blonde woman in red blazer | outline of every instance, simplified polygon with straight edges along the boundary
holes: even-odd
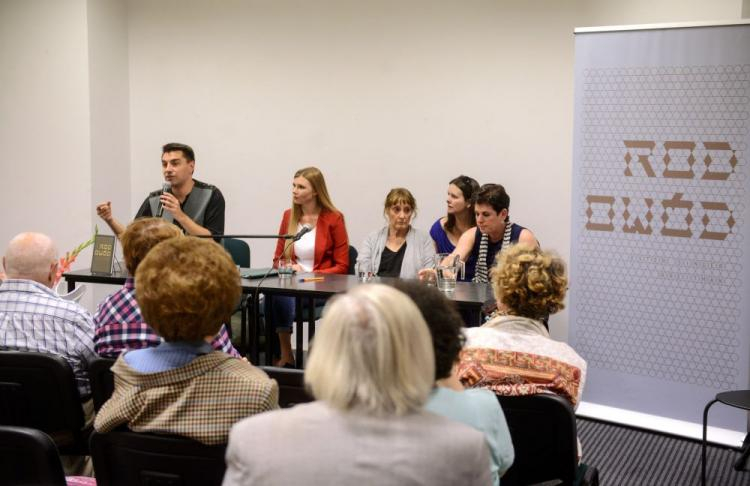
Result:
[[[295,173],[292,186],[292,207],[284,212],[279,233],[296,234],[303,225],[309,225],[314,231],[314,258],[304,258],[295,251],[295,245],[305,246],[309,249],[313,235],[309,233],[299,242],[289,244],[288,240],[278,239],[274,258],[274,266],[278,266],[278,262],[283,259],[290,261],[296,272],[338,273],[345,274],[349,271],[349,243],[343,215],[332,203],[321,171],[315,167],[308,167],[299,170]],[[279,366],[294,366],[294,359],[291,346],[291,333],[295,310],[294,299],[290,297],[274,296],[270,299],[268,316],[279,334],[281,357],[275,364]]]

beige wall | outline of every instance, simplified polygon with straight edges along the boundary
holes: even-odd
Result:
[[[624,0],[583,0],[582,5],[588,26],[637,24],[648,23],[662,23],[700,21],[732,20],[741,18],[742,0]]]
[[[93,180],[91,205],[110,199],[115,206],[130,206],[130,180],[129,85],[127,44],[128,32],[126,3],[120,0],[87,0],[88,7],[89,61],[91,137],[91,171]],[[103,230],[108,228],[94,216]]]
[[[128,207],[130,203],[130,171],[129,97],[127,4],[121,0],[87,0],[88,35],[91,135],[90,140],[91,174],[92,181],[91,198],[87,211],[101,231],[109,232],[109,228],[92,211],[96,204],[108,200],[116,207]],[[104,299],[114,289],[110,286],[94,285],[89,293],[92,306]],[[88,250],[81,258],[84,267],[90,264],[90,254]],[[121,248],[116,252],[121,255]]]
[[[90,152],[89,87],[88,70],[86,1],[80,0],[38,0],[34,1],[11,0],[0,2],[0,149],[0,252],[4,253],[7,242],[16,234],[23,231],[39,231],[51,235],[62,253],[71,249],[89,236],[93,226],[90,210],[92,180]]]

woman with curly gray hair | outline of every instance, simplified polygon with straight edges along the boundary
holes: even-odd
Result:
[[[464,385],[489,389],[500,395],[526,395],[547,392],[557,393],[567,399],[575,408],[580,401],[586,377],[586,363],[568,344],[551,339],[545,326],[540,319],[563,309],[568,280],[563,259],[532,245],[517,244],[501,252],[497,263],[491,273],[491,280],[498,305],[494,318],[480,327],[466,330],[467,341],[460,360],[459,375]]]

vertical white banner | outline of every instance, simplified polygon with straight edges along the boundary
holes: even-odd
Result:
[[[583,398],[586,402],[606,405],[700,424],[704,405],[719,391],[750,388],[750,239],[747,223],[750,195],[748,160],[750,140],[750,25],[738,25],[581,33],[576,34],[574,169],[573,176],[570,343],[588,361],[588,380]],[[718,405],[712,409],[710,423],[714,426],[745,432],[746,414]]]

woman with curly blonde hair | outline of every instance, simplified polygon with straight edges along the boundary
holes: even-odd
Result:
[[[531,245],[517,244],[501,252],[499,260],[491,273],[491,280],[499,309],[493,318],[481,327],[466,330],[467,341],[461,356],[459,375],[465,385],[489,389],[500,395],[526,395],[547,392],[557,393],[570,401],[575,408],[580,401],[586,377],[586,363],[568,344],[552,340],[546,327],[540,320],[563,309],[568,280],[564,261],[559,257]]]

